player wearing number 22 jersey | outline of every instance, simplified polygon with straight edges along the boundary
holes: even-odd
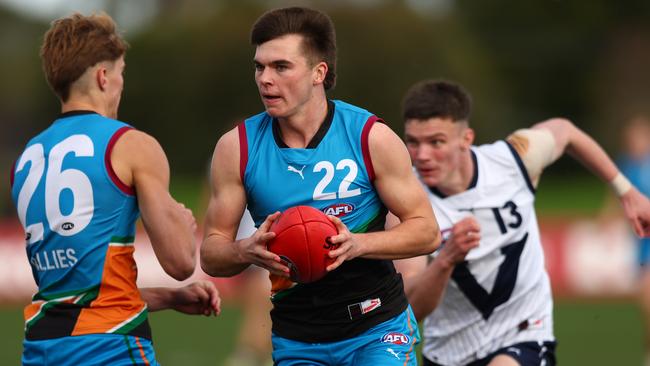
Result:
[[[242,176],[248,199],[248,207],[257,226],[263,222],[267,215],[298,205],[310,205],[334,216],[339,216],[352,232],[370,232],[384,229],[386,210],[372,186],[373,172],[367,149],[367,133],[378,118],[365,110],[340,101],[329,101],[327,117],[309,146],[303,149],[287,148],[278,135],[277,122],[265,112],[250,118],[239,125],[242,172]],[[340,269],[329,274],[323,279],[314,283],[292,285],[274,276],[274,308],[271,313],[274,332],[284,337],[311,342],[339,340],[343,335],[352,336],[403,312],[407,306],[400,277],[395,271],[391,261],[370,260],[359,258],[343,264]],[[314,322],[320,325],[316,328],[312,326]]]
[[[131,127],[124,123],[104,117],[92,112],[75,111],[61,115],[49,128],[31,140],[17,161],[14,169],[12,193],[20,219],[26,231],[26,251],[38,289],[31,304],[25,308],[26,340],[35,340],[96,333],[128,334],[150,338],[147,310],[136,286],[136,267],[133,259],[135,226],[139,213],[134,191],[124,185],[116,178],[110,163],[111,149],[116,140]]]

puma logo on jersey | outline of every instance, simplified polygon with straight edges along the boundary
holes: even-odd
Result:
[[[398,360],[400,360],[399,353],[401,352],[395,352],[392,348],[388,348],[385,350],[395,356]]]
[[[299,170],[294,167],[295,166],[289,165],[288,165],[287,169],[289,172],[293,172],[299,174],[302,180],[303,179],[304,181],[303,171],[305,167],[306,166],[301,166],[303,167]]]

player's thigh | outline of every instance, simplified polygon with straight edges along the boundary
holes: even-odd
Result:
[[[488,366],[555,366],[556,362],[555,353],[555,342],[524,342],[502,348],[493,354]]]
[[[417,358],[415,350],[420,338],[416,320],[409,305],[404,312],[390,320],[373,327],[359,337],[364,339],[363,346],[354,353],[354,358],[353,365],[369,366],[386,365],[417,365]]]
[[[502,354],[500,354],[493,358],[488,365],[489,366],[521,366],[520,363],[515,360],[515,359],[508,355]]]
[[[52,339],[31,341],[25,340],[23,344],[22,364],[27,366],[34,365],[44,366],[51,365],[61,366],[72,365],[114,365],[118,366],[135,365],[158,365],[155,359],[155,354],[151,341],[140,337],[110,334],[92,334],[94,335],[71,336]]]
[[[326,345],[301,342],[280,337],[274,334],[272,338],[273,349],[272,356],[274,362],[274,366],[326,366],[330,364],[329,352]]]

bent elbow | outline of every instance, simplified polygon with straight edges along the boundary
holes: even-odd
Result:
[[[440,246],[442,242],[442,237],[441,233],[439,229],[436,229],[434,235],[434,239],[432,242],[432,248],[431,252],[432,252],[438,249]]]
[[[176,260],[173,265],[162,266],[166,273],[176,280],[181,281],[188,279],[194,272],[196,267],[195,262],[194,256],[193,255],[181,260]]]
[[[423,255],[427,255],[432,253],[439,248],[439,247],[441,243],[442,239],[440,231],[436,228],[436,229],[431,231],[428,235],[427,245],[423,248],[423,252],[419,254]]]
[[[215,277],[219,276],[217,275],[219,274],[212,270],[212,267],[211,267],[209,262],[205,260],[205,256],[201,254],[200,262],[200,266],[203,272],[204,272],[210,276]]]

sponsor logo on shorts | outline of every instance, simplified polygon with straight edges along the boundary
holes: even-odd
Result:
[[[354,210],[354,206],[351,204],[343,203],[339,203],[327,207],[323,209],[323,211],[326,215],[330,215],[338,217],[342,217],[350,213]]]
[[[389,343],[397,345],[410,344],[411,340],[412,339],[408,336],[402,333],[396,332],[391,332],[383,335],[381,339],[382,344],[383,343]]]

